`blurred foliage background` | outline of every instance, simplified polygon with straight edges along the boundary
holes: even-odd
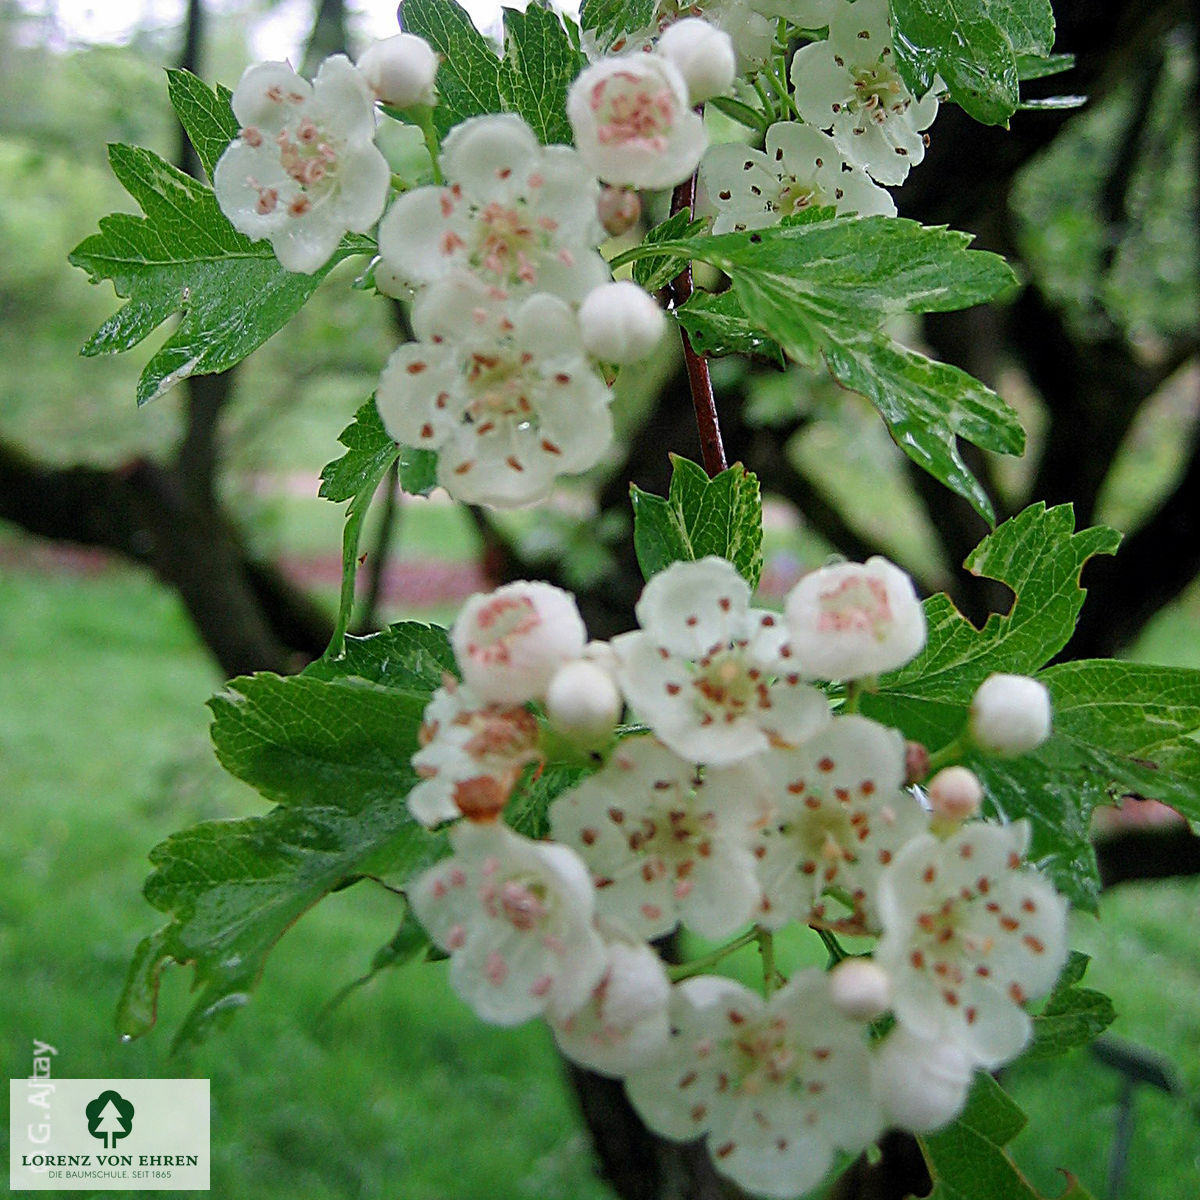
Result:
[[[110,1021],[131,949],[155,919],[138,894],[148,848],[185,823],[263,810],[259,799],[220,773],[207,747],[205,699],[226,674],[253,668],[290,669],[321,650],[336,592],[341,509],[316,498],[317,474],[400,334],[391,308],[349,290],[353,264],[336,273],[299,318],[215,390],[203,383],[136,412],[133,383],[149,351],[81,361],[76,350],[115,303],[65,262],[103,213],[129,205],[107,169],[104,143],[125,140],[180,155],[161,68],[192,55],[200,74],[232,85],[251,58],[317,55],[387,30],[387,2],[356,14],[329,0],[126,6],[105,41],[91,41],[102,15],[49,0],[0,1],[0,782],[8,809],[0,855],[0,1019],[10,1077],[27,1075],[34,1036],[58,1047],[55,1072],[66,1077],[195,1074],[213,1078],[214,1196],[401,1197],[405,1200],[610,1196],[545,1030],[488,1030],[449,993],[440,965],[385,970],[335,1004],[340,987],[366,975],[397,921],[395,897],[357,887],[334,896],[283,940],[252,1006],[218,1040],[183,1059],[169,1056],[169,1033],[187,1003],[184,973],[165,979],[159,1029],[139,1043],[119,1044]],[[1200,667],[1200,376],[1197,366],[1197,35],[1185,4],[1062,2],[1060,48],[1079,54],[1078,70],[1040,85],[1093,97],[1083,110],[1019,113],[1008,136],[943,113],[926,163],[897,196],[903,213],[968,229],[1015,261],[1029,285],[1008,308],[945,316],[909,333],[1002,389],[1026,420],[1032,446],[1024,461],[974,461],[1004,515],[1035,499],[1075,502],[1081,524],[1105,520],[1130,535],[1119,557],[1088,568],[1092,595],[1072,655],[1119,652],[1143,660]],[[977,618],[1006,602],[957,568],[984,529],[953,497],[914,475],[866,403],[818,378],[718,362],[715,373],[729,451],[759,473],[768,494],[767,599],[832,553],[887,553]],[[594,634],[625,628],[639,582],[627,544],[626,483],[663,491],[666,446],[697,457],[673,354],[617,387],[622,446],[591,478],[563,491],[552,511],[491,520],[433,499],[376,504],[366,541],[376,594],[359,612],[365,626],[404,616],[449,621],[462,596],[492,580],[541,574],[579,590]],[[1096,956],[1088,982],[1113,994],[1120,1014],[1113,1033],[1170,1063],[1179,1092],[1140,1091],[1123,1196],[1138,1200],[1200,1195],[1200,955],[1196,839],[1167,813],[1134,799],[1100,833],[1109,883],[1098,920],[1078,917],[1074,943]],[[1083,1052],[1057,1062],[1015,1067],[1006,1081],[1033,1119],[1016,1152],[1037,1187],[1056,1195],[1063,1166],[1103,1196],[1122,1078]]]

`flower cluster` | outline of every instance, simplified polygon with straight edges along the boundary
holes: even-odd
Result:
[[[704,1138],[717,1168],[753,1193],[791,1197],[818,1184],[839,1151],[860,1152],[891,1126],[921,1132],[941,1127],[962,1109],[975,1069],[993,1069],[1020,1053],[1032,1033],[1024,1003],[1049,991],[1065,959],[1065,902],[1026,860],[1029,826],[978,819],[982,785],[964,766],[945,766],[921,789],[912,776],[914,757],[898,730],[831,704],[830,694],[854,697],[879,673],[907,664],[925,645],[924,613],[908,577],[883,559],[830,566],[802,578],[778,614],[752,607],[750,588],[729,562],[710,558],[673,564],[649,580],[636,607],[639,630],[591,644],[571,595],[543,583],[516,583],[468,601],[451,634],[462,681],[448,679],[427,708],[409,810],[428,826],[450,821],[451,855],[410,886],[413,910],[451,962],[452,985],[483,1019],[505,1026],[543,1015],[565,1054],[586,1067],[624,1080],[630,1099],[650,1127],[673,1139]],[[996,675],[981,687],[961,742],[988,753],[1020,754],[1048,735],[1049,707],[1040,683]],[[594,771],[549,803],[547,840],[532,840],[505,823],[509,801],[566,738],[590,750]],[[771,936],[793,922],[878,939],[872,954],[782,979],[774,965]],[[763,950],[765,996],[704,968],[751,941]],[[680,927],[724,945],[672,974],[651,943]],[[623,707],[644,727],[615,728]]]
[[[728,88],[734,68],[727,38],[699,22],[680,27],[672,56],[655,54],[597,64],[603,79],[580,75],[569,102],[578,146],[541,145],[530,126],[515,113],[474,117],[451,129],[434,164],[435,184],[404,191],[387,208],[391,171],[376,145],[375,98],[408,111],[425,124],[435,97],[436,56],[424,40],[405,33],[370,47],[355,67],[343,55],[327,59],[311,85],[282,62],[248,69],[232,98],[242,130],[218,163],[214,183],[217,200],[235,226],[252,238],[268,237],[282,265],[312,274],[325,265],[347,231],[365,233],[379,221],[376,279],[382,291],[411,298],[415,340],[396,349],[381,376],[376,398],[381,418],[394,439],[438,452],[438,482],[460,501],[504,507],[526,505],[545,498],[559,475],[583,472],[604,458],[612,438],[608,386],[600,365],[636,363],[654,351],[666,324],[656,302],[632,282],[614,283],[597,248],[620,215],[627,186],[666,186],[693,172],[706,143],[700,118],[690,110],[697,97]]]
[[[763,228],[809,208],[826,206],[863,216],[896,214],[895,204],[884,187],[904,183],[910,169],[924,159],[926,132],[939,108],[936,89],[921,97],[911,93],[896,66],[887,0],[756,0],[756,8],[815,37],[793,55],[790,70],[791,93],[787,105],[798,119],[777,121],[766,130],[764,152],[731,142],[711,148],[700,168],[708,198],[716,213],[715,233]]]

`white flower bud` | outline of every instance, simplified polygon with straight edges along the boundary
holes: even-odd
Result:
[[[984,681],[975,694],[970,707],[969,726],[971,737],[982,750],[1005,757],[1019,756],[1035,748],[1047,739],[1051,730],[1051,710],[1049,693],[1043,684],[1027,676],[1003,674],[994,674]]]
[[[963,766],[950,766],[938,772],[928,784],[926,790],[933,813],[944,820],[957,823],[977,815],[983,796],[982,786],[976,774]]]
[[[400,109],[436,103],[434,84],[439,59],[431,46],[422,38],[412,34],[402,33],[372,44],[360,57],[357,64],[376,97],[385,103]]]
[[[830,995],[835,1008],[850,1019],[865,1022],[873,1020],[884,1013],[890,1005],[891,989],[889,976],[883,969],[869,959],[849,958],[840,963],[829,974]]]
[[[658,40],[656,50],[679,70],[687,86],[690,103],[694,106],[730,90],[736,74],[735,52],[729,34],[698,18],[688,18],[671,24]]]
[[[620,715],[622,703],[620,694],[612,675],[597,663],[581,659],[561,666],[551,680],[547,690],[545,702],[547,714],[555,730],[572,739],[587,743],[599,741],[611,733]]]
[[[543,696],[554,674],[562,664],[581,657],[587,634],[572,595],[547,583],[518,581],[486,594],[473,595],[464,606],[450,633],[452,645],[466,684],[486,702],[516,705]]]
[[[666,326],[662,311],[652,297],[636,284],[629,281],[618,281],[595,288],[585,298],[579,310],[580,331],[585,346],[592,355],[603,361],[623,365],[636,362],[649,356],[658,344]]]
[[[963,1051],[949,1042],[920,1038],[898,1025],[875,1052],[872,1065],[872,1086],[876,1099],[894,1126],[916,1133],[931,1132],[945,1126],[963,1110],[974,1070],[971,1061]]]

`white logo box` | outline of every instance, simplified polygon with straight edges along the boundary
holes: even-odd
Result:
[[[10,1182],[11,1190],[69,1191],[208,1190],[210,1171],[209,1081],[205,1079],[97,1079],[29,1078],[9,1080]]]

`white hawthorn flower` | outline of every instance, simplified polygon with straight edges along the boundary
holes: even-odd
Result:
[[[689,17],[669,25],[659,39],[655,50],[678,69],[687,86],[690,103],[694,106],[729,91],[736,74],[735,52],[729,34],[702,19]]]
[[[579,310],[578,316],[583,343],[589,352],[599,360],[620,365],[627,365],[643,360],[653,353],[661,340],[666,327],[666,319],[657,302],[642,288],[632,281],[622,280],[601,285],[588,293]]]
[[[749,796],[701,781],[693,763],[682,760],[649,735],[621,740],[606,767],[554,801],[549,812],[552,837],[575,848],[591,870],[597,889],[598,911],[646,939],[670,932],[679,921],[706,937],[725,937],[750,920],[760,898],[751,849],[757,810]]]
[[[730,979],[699,975],[676,986],[672,1018],[675,1034],[665,1053],[625,1078],[630,1100],[650,1128],[670,1138],[687,1141],[707,1134],[707,1150],[718,1170],[749,1191],[769,1197],[791,1198],[817,1185],[832,1166],[835,1150],[860,1151],[883,1131],[883,1117],[866,1084],[869,1074],[869,1052],[861,1025],[841,1015],[832,1002],[825,973],[814,969],[797,972],[785,987],[766,1000]]]
[[[383,102],[400,110],[420,105],[431,106],[436,103],[435,80],[438,64],[437,54],[425,39],[409,33],[402,33],[374,42],[360,57],[357,64],[375,96]]]
[[[513,1026],[541,1013],[562,1019],[585,1004],[607,966],[604,945],[593,927],[594,893],[586,869],[568,847],[526,840],[499,822],[483,825],[463,822],[449,832],[454,854],[427,871],[407,891],[412,908],[435,944],[451,956],[450,980],[456,992],[488,1023]]]
[[[468,270],[490,286],[506,292],[550,292],[574,303],[610,277],[606,264],[594,248],[605,238],[596,212],[600,186],[576,150],[563,146],[541,146],[532,129],[516,113],[473,117],[454,128],[445,140],[441,158],[447,186],[418,187],[394,201],[379,228],[379,247],[383,261],[414,287],[434,282],[458,271]]]
[[[718,234],[777,225],[781,219],[809,208],[832,206],[840,213],[895,216],[896,208],[891,196],[876,184],[859,168],[846,163],[833,137],[807,125],[794,122],[776,122],[766,132],[765,153],[737,143],[724,143],[710,148],[701,163],[700,174],[710,202],[718,209],[712,232]]]
[[[507,507],[527,505],[547,497],[557,476],[582,472],[601,460],[612,438],[610,394],[582,346],[577,319],[563,299],[541,292],[507,306],[493,299],[480,281],[460,274],[428,287],[413,306],[413,326],[419,340],[399,346],[390,358],[378,385],[376,403],[389,435],[410,446],[438,450],[438,481],[457,501]]]
[[[925,644],[926,626],[924,611],[907,574],[877,555],[864,564],[840,563],[806,574],[790,591],[785,606],[788,628],[798,667],[807,677],[830,680],[849,680],[874,675],[900,666],[912,659]]]
[[[1014,757],[1029,752],[1040,745],[1050,736],[1052,720],[1049,692],[1043,684],[1028,676],[1005,674],[992,674],[979,686],[972,700],[969,713],[969,728],[972,739],[983,751],[1006,757]]]
[[[568,94],[567,111],[580,155],[604,182],[653,189],[671,187],[687,178],[695,169],[708,142],[702,119],[690,109],[687,86],[677,68],[659,55],[637,52],[605,59],[585,69],[574,81]]]
[[[671,989],[664,966],[656,953],[649,946],[614,936],[606,946],[606,969],[588,1001],[581,1008],[551,1026],[559,1049],[574,1061],[602,1074],[620,1077],[660,1052],[670,1038],[668,1011]]]
[[[617,636],[611,643],[619,661],[618,678],[628,701],[662,741],[687,760],[725,765],[769,747],[795,745],[829,721],[829,709],[822,693],[802,682],[781,622],[773,613],[750,608],[750,587],[729,561],[711,556],[699,561],[673,563],[648,581],[635,609],[642,630]]]
[[[794,920],[875,930],[879,928],[878,887],[885,869],[914,836],[925,833],[929,821],[919,802],[905,789],[905,746],[900,732],[854,714],[841,716],[794,749],[772,749],[740,766],[746,781],[742,786],[756,797],[765,815],[757,872],[764,891],[759,923],[774,930]],[[832,891],[854,907],[851,913],[829,900]]]
[[[1031,1023],[1022,1006],[1052,988],[1066,956],[1066,902],[1043,877],[1021,861],[1030,835],[1027,821],[1004,826],[974,821],[943,842],[931,835],[917,837],[899,853],[879,884],[879,905],[884,932],[874,958],[892,978],[894,1012],[900,1025],[919,1037],[953,1043],[978,1064],[991,1069],[1017,1056],[1030,1037]]]
[[[920,100],[908,90],[896,67],[886,0],[859,0],[852,4],[840,4],[829,19],[829,38],[802,47],[792,59],[791,78],[797,107],[803,120],[821,129],[830,129],[844,155],[882,185],[903,184],[911,167],[923,161],[926,143],[922,133],[936,117],[938,100],[933,90]]]
[[[903,1026],[896,1026],[872,1054],[871,1085],[874,1096],[890,1125],[915,1133],[927,1133],[942,1128],[959,1115],[965,1106],[974,1072],[972,1060],[955,1045],[940,1040],[919,1038]]]
[[[367,82],[344,55],[335,55],[325,60],[311,85],[284,63],[264,63],[247,68],[232,96],[232,107],[241,127],[238,138],[228,147],[215,167],[213,185],[219,206],[237,230],[254,240],[269,238],[278,260],[287,270],[312,274],[326,263],[347,231],[362,233],[370,229],[382,214],[390,183],[390,167],[375,145],[375,111]]]
[[[469,688],[486,702],[516,704],[543,697],[554,674],[563,664],[582,656],[587,633],[572,594],[544,582],[517,581],[467,599],[449,634],[457,661]]]
[[[483,821],[493,820],[502,810],[526,765],[541,758],[537,720],[523,707],[489,703],[449,677],[442,687],[435,691],[424,713],[419,735],[420,748],[411,760],[421,782],[408,794],[408,807],[414,818],[428,827],[462,816]]]

